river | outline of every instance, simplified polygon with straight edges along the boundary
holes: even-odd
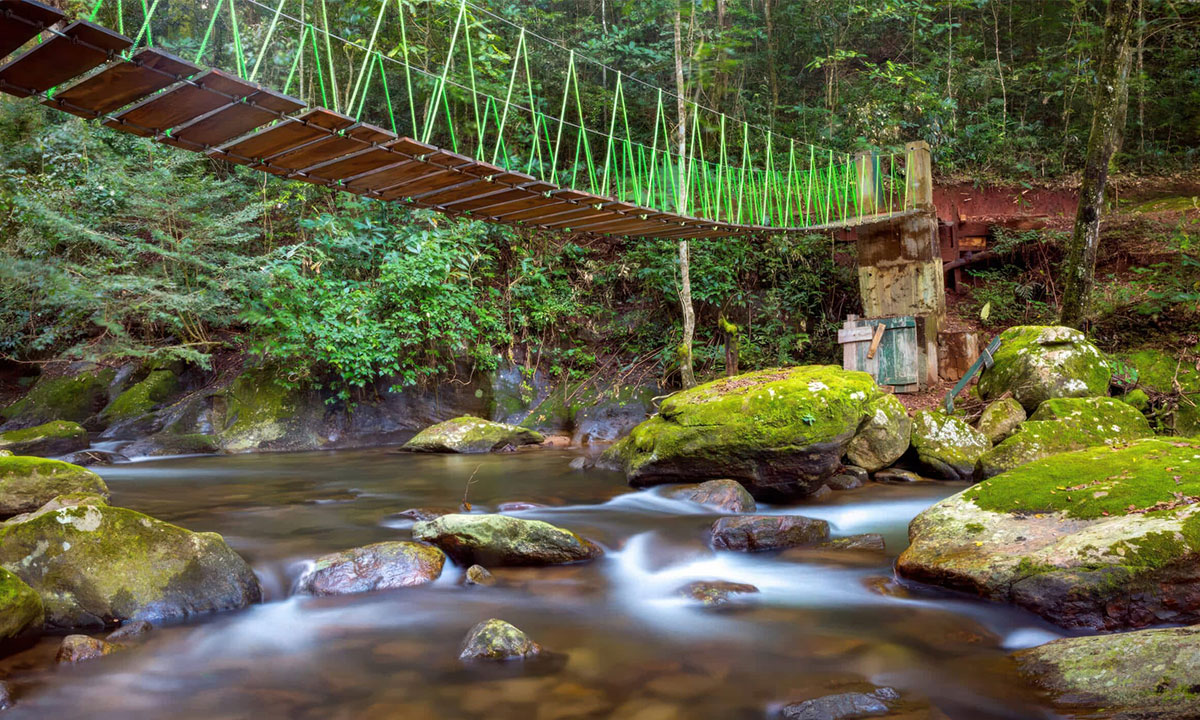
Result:
[[[263,605],[154,630],[144,644],[96,661],[55,669],[52,659],[59,639],[50,637],[0,663],[19,700],[5,718],[310,718],[314,719],[465,718],[556,720],[597,716],[636,720],[764,718],[786,702],[885,684],[902,692],[894,717],[976,719],[1057,717],[1014,674],[1005,653],[1060,636],[1054,627],[1023,611],[927,589],[901,587],[893,581],[892,562],[905,545],[907,523],[920,510],[964,487],[955,483],[871,484],[815,503],[759,509],[828,519],[835,536],[877,531],[887,538],[887,556],[845,552],[717,553],[708,548],[705,533],[716,515],[700,506],[667,498],[657,491],[631,491],[616,472],[570,469],[571,450],[537,450],[485,456],[411,455],[372,450],[179,458],[97,468],[112,490],[111,504],[129,507],[194,530],[218,532],[251,563],[265,587]],[[409,535],[412,522],[395,514],[416,506],[458,506],[465,494],[476,511],[494,510],[501,501],[526,501],[549,506],[515,513],[569,528],[603,545],[607,554],[589,565],[492,570],[500,582],[491,588],[462,586],[462,569],[448,564],[442,578],[426,586],[384,593],[328,598],[291,597],[290,590],[313,558],[329,552]],[[466,667],[457,660],[458,647],[470,626],[491,616],[511,621],[552,652],[533,662]],[[691,581],[716,579],[754,584],[761,591],[744,610],[719,613],[690,606],[676,591]]]

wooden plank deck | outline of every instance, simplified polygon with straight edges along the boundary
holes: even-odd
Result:
[[[92,119],[110,113],[168,87],[176,82],[175,77],[189,77],[201,72],[201,68],[162,51],[148,48],[140,51],[130,60],[114,64],[100,72],[76,83],[42,103],[81,117]]]
[[[231,97],[243,98],[255,92],[256,87],[220,70],[210,70],[201,74],[192,82],[181,84],[167,91],[144,100],[121,112],[102,124],[106,126],[144,137],[152,137],[177,127],[229,104]]]
[[[0,13],[10,13],[15,17],[0,23],[0,59],[4,58],[37,36],[42,30],[55,24],[64,18],[64,13],[52,7],[30,0],[0,0]]]
[[[0,68],[0,85],[9,93],[19,97],[27,97],[45,92],[109,61],[109,53],[124,50],[133,45],[131,40],[108,29],[85,21],[76,21],[67,26],[60,35],[55,35]],[[20,22],[9,19],[9,23]]]
[[[304,108],[304,103],[294,98],[265,89],[259,89],[240,102],[230,103],[206,114],[174,130],[169,137],[163,138],[162,142],[187,149],[218,146],[278,119],[279,113],[290,113]]]

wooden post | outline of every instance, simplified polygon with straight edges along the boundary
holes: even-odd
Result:
[[[915,141],[906,144],[906,165],[908,204],[910,208],[916,208],[920,209],[933,207],[933,192],[930,146],[924,141]]]
[[[855,155],[855,161],[858,171],[858,196],[860,215],[864,217],[878,213],[877,177],[875,155],[870,152],[862,152]]]

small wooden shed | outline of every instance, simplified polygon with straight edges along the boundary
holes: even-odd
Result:
[[[880,384],[899,393],[918,392],[920,388],[920,360],[916,318],[912,316],[873,318],[860,318],[850,315],[838,333],[838,342],[843,346],[843,367],[848,370],[866,371]]]

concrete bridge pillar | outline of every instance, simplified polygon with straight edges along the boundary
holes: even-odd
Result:
[[[919,376],[924,387],[938,383],[937,336],[945,318],[944,276],[937,238],[937,216],[933,203],[930,152],[927,142],[919,141],[906,145],[906,177],[908,202],[906,210],[857,227],[858,274],[864,314],[867,318],[895,316],[913,316],[917,318]],[[872,176],[859,182],[861,202],[870,203],[878,185]],[[873,174],[875,164],[865,163]]]

